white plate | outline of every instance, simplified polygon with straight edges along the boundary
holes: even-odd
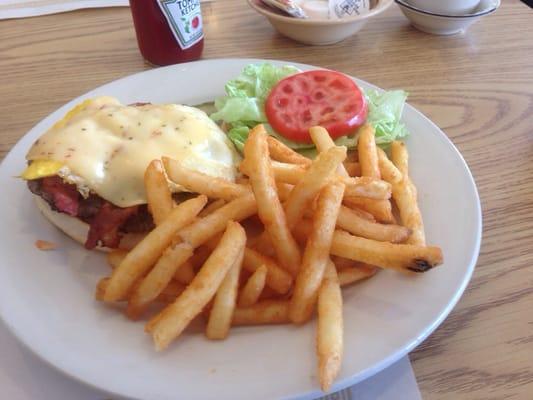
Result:
[[[260,60],[209,60],[146,71],[105,85],[68,103],[36,125],[9,153],[0,167],[0,218],[1,222],[0,315],[12,332],[35,353],[69,376],[114,394],[143,399],[239,399],[312,398],[318,396],[314,347],[315,333],[314,322],[302,327],[286,326],[232,329],[229,339],[223,342],[207,341],[203,334],[185,333],[167,352],[155,353],[149,337],[143,331],[143,323],[130,323],[121,314],[94,301],[93,294],[97,280],[109,272],[101,254],[86,251],[50,225],[38,212],[24,183],[15,178],[25,167],[24,157],[32,142],[82,98],[105,94],[115,96],[125,103],[141,101],[199,103],[211,100],[223,93],[224,83],[237,75],[246,64]],[[345,311],[345,356],[341,373],[333,390],[340,389],[370,376],[389,365],[414,348],[440,324],[459,299],[474,269],[480,245],[481,229],[480,203],[474,181],[461,155],[443,133],[430,120],[408,105],[404,112],[404,121],[412,134],[407,141],[414,180],[419,189],[421,209],[425,220],[428,242],[441,245],[445,258],[445,264],[425,274],[409,277],[385,270],[374,278],[344,291]],[[35,239],[46,239],[60,244],[60,250],[43,253],[34,247]],[[305,70],[313,67],[291,63]],[[372,87],[365,82],[356,81],[363,87]]]

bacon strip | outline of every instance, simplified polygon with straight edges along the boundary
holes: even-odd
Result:
[[[106,247],[113,248],[118,247],[121,237],[120,229],[125,225],[129,218],[139,213],[139,206],[135,206],[123,208],[117,207],[111,203],[101,198],[96,199],[85,199],[79,194],[75,185],[66,183],[58,176],[42,178],[40,185],[33,184],[30,188],[33,192],[39,195],[49,202],[53,209],[73,217],[77,217],[88,223],[90,226],[89,232],[85,244],[86,249],[93,249],[99,244]]]
[[[80,195],[77,190],[75,185],[65,184],[59,176],[55,176],[51,177],[42,178],[42,190],[51,196],[55,207],[59,211],[74,217],[78,215],[79,207],[79,199]]]
[[[119,245],[121,237],[119,229],[127,220],[131,216],[138,212],[138,207],[136,206],[124,208],[114,207],[110,202],[105,202],[91,222],[90,228],[85,246],[88,249],[93,249],[99,244],[106,247],[115,248]]]

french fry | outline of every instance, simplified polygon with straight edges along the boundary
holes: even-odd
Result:
[[[42,251],[47,251],[54,250],[58,248],[58,245],[55,243],[49,241],[38,239],[40,240],[36,240],[34,244],[36,248]]]
[[[404,144],[400,142],[394,141],[391,146],[391,154],[392,160],[397,169],[401,171],[403,178],[402,180],[393,182],[393,196],[399,211],[402,224],[411,229],[412,233],[407,242],[411,244],[420,245],[425,245],[426,241],[422,216],[417,203],[417,190],[408,173],[408,155],[407,150]],[[389,166],[389,170],[393,170],[393,166]]]
[[[274,324],[285,324],[290,322],[289,317],[289,302],[285,300],[263,300],[249,307],[243,308],[236,308],[233,315],[232,325],[237,326],[259,325]]]
[[[339,212],[339,216],[337,220],[337,226],[342,229],[347,231],[353,235],[375,240],[394,243],[403,243],[408,239],[411,233],[410,229],[403,226],[391,224],[382,224],[369,221],[362,217],[355,211],[342,205]]]
[[[216,210],[220,208],[226,204],[226,201],[223,199],[218,199],[210,203],[200,212],[198,216],[202,218],[210,214]]]
[[[248,279],[246,283],[243,287],[239,296],[238,303],[238,307],[247,307],[251,306],[257,302],[265,286],[267,273],[267,268],[265,265],[261,265]]]
[[[252,248],[246,247],[244,252],[243,261],[243,269],[254,274],[260,267],[266,267],[267,271],[266,280],[266,284],[278,293],[280,294],[284,294],[288,292],[292,286],[292,276],[287,271],[282,268],[271,258]],[[206,246],[212,249],[216,247],[220,238],[215,236],[206,242]]]
[[[179,265],[174,275],[174,279],[178,282],[185,285],[189,284],[193,279],[195,274],[193,265],[190,259],[192,256],[192,251],[187,260]]]
[[[109,265],[112,269],[113,269],[117,268],[124,259],[128,253],[128,251],[120,249],[116,249],[111,251],[107,253],[106,258]]]
[[[357,177],[361,176],[361,171],[360,164],[357,162],[344,161],[344,166],[349,176],[353,177]]]
[[[337,169],[342,166],[342,162],[346,156],[346,147],[341,147],[331,146],[318,155],[311,165],[304,173],[299,181],[290,192],[284,206],[288,228],[291,229],[296,225],[317,195],[327,184],[332,177],[335,176]],[[267,236],[263,234],[261,238],[257,241],[257,246],[260,248],[270,247],[270,243]],[[319,129],[316,127],[309,130],[320,136],[325,133],[329,137],[327,131]],[[295,277],[297,273],[298,265],[293,265],[289,271]],[[325,146],[326,139],[321,142]],[[343,175],[347,176],[345,170]]]
[[[303,156],[287,146],[272,136],[268,136],[267,141],[270,155],[272,159],[282,162],[293,164],[298,164],[308,166],[311,164],[311,160]]]
[[[111,302],[120,299],[128,292],[135,281],[146,273],[155,263],[165,248],[169,246],[175,233],[192,221],[205,204],[208,199],[204,196],[199,196],[182,203],[173,209],[170,215],[159,225],[153,230],[133,249],[128,254],[117,268],[113,272],[109,283],[103,297],[105,301]]]
[[[186,286],[172,280],[168,285],[154,301],[157,302],[167,304],[175,300],[178,295],[182,293]],[[96,288],[95,299],[99,301],[103,301],[103,296],[107,287],[109,283],[109,277],[101,279],[98,283]],[[118,301],[127,301],[128,297],[127,294],[124,298]],[[141,283],[137,281],[133,288],[135,288],[135,285]]]
[[[303,257],[302,263],[295,281],[294,292],[290,304],[290,319],[295,323],[302,323],[306,321],[311,317],[326,266],[329,261],[329,254],[336,223],[343,195],[344,188],[344,184],[339,182],[334,182],[327,185],[320,194],[317,207],[313,219],[313,227],[307,241]]]
[[[266,285],[280,294],[284,294],[288,292],[292,286],[293,280],[292,276],[285,270],[279,266],[275,261],[253,249],[247,247],[244,253],[243,264],[243,268],[253,273],[263,266],[267,268]]]
[[[357,208],[362,210],[370,214],[378,221],[384,223],[393,223],[395,222],[390,201],[388,200],[377,200],[371,199],[364,197],[344,197],[343,203],[350,208]]]
[[[277,194],[275,182],[270,162],[267,140],[267,133],[262,125],[257,125],[250,133],[244,147],[244,153],[246,162],[248,166],[247,171],[257,203],[258,215],[265,227],[266,231],[270,237],[279,260],[285,269],[292,271],[300,264],[300,251],[288,227],[286,217]]]
[[[326,129],[320,126],[316,126],[309,129],[309,134],[319,153],[326,151],[330,148],[336,146],[329,133]],[[350,176],[342,163],[337,168],[337,173],[342,176]]]
[[[382,176],[384,180],[388,182],[392,185],[397,184],[401,182],[403,178],[403,176],[399,169],[389,160],[384,150],[378,147],[377,150],[380,171]]]
[[[354,236],[342,231],[335,231],[334,238],[330,253],[380,267],[393,269],[401,271],[425,272],[438,265],[443,263],[442,252],[440,248],[429,246],[421,246],[406,244],[393,244],[385,242],[380,242]]]
[[[408,159],[408,155],[406,147],[404,143],[399,141],[393,141],[391,144],[391,160],[398,169],[403,176],[409,176]]]
[[[376,220],[374,216],[370,213],[356,207],[351,207],[350,210],[354,213],[358,215],[359,217],[372,222],[376,222]]]
[[[195,271],[199,269],[205,262],[209,256],[212,250],[210,249],[206,246],[201,246],[196,248],[193,255],[189,260],[193,265]]]
[[[349,208],[350,212],[357,215],[358,217],[366,220],[372,222],[376,222],[376,221],[373,215],[367,212],[360,209],[353,207],[355,208]],[[304,213],[304,217],[308,218],[312,218],[314,207],[307,209]]]
[[[179,269],[193,254],[193,247],[186,243],[180,243],[176,245],[168,247],[163,253],[153,268],[141,282],[132,291],[128,304],[126,315],[131,319],[135,320],[140,317],[150,303],[154,301],[171,281],[173,277]]]
[[[322,152],[336,145],[334,142],[327,131],[327,130],[319,126],[310,128],[310,135],[313,141],[319,152]],[[339,166],[337,173],[342,176],[356,177],[361,175],[361,170],[359,162],[355,161],[345,161],[342,166]]]
[[[381,179],[381,175],[380,173],[373,126],[366,124],[359,129],[359,135],[357,147],[361,171],[361,175],[377,179]]]
[[[133,249],[136,246],[145,238],[147,234],[145,233],[131,233],[129,234],[124,236],[121,240],[119,245],[119,249],[129,251]]]
[[[252,239],[249,241],[250,247],[260,253],[273,259],[276,259],[276,255],[273,249],[271,241],[268,235],[264,230],[263,233],[257,237]],[[293,276],[292,272],[288,271],[284,268],[285,271],[289,272],[290,275]]]
[[[162,165],[160,160],[153,160],[148,166],[145,172],[144,178],[144,182],[148,206],[153,218],[155,225],[161,224],[168,216],[172,210],[175,204],[174,203]]]
[[[332,262],[329,261],[325,272],[323,281],[319,289],[318,298],[317,343],[317,348],[319,379],[322,391],[327,392],[340,370],[342,361],[343,351],[343,307],[342,296],[336,270]]]
[[[389,199],[391,194],[391,189],[390,184],[384,181],[366,177],[346,177],[336,176],[346,185],[345,196],[350,197],[358,196],[370,199]],[[300,165],[296,165],[281,163],[274,161],[272,164],[272,170],[274,171],[276,182],[286,183],[295,185],[302,179],[306,172],[306,168]],[[241,163],[241,169],[246,173],[248,164],[244,163],[244,167]]]
[[[442,251],[439,247],[431,246],[421,246],[406,244],[395,244],[377,241],[354,236],[344,231],[336,230],[334,233],[330,252],[331,254],[387,269],[392,269],[404,272],[412,271],[417,272],[425,272],[438,265],[442,264],[443,260]],[[304,243],[312,229],[312,223],[307,220],[303,220],[294,229],[295,236],[299,241]]]
[[[189,284],[194,277],[194,268],[193,264],[189,258],[178,268],[173,278],[178,282],[182,284]],[[107,253],[107,260],[112,269],[115,269],[122,261],[126,256],[128,252],[123,250],[118,249]],[[169,285],[173,282],[171,281]]]
[[[359,138],[357,147],[362,176],[370,177],[376,179],[381,179],[378,150],[375,142],[374,129],[370,125],[366,124],[360,130]],[[395,222],[390,201],[386,201],[374,202],[370,205],[368,201],[364,205],[360,205],[364,210],[372,213],[376,218],[382,222],[391,223]]]
[[[104,301],[104,295],[107,288],[109,284],[110,278],[111,277],[103,277],[105,278],[101,278],[97,284],[95,294],[95,299],[98,301]],[[125,293],[123,297],[117,300],[119,302],[127,301],[130,295],[130,292],[136,288],[140,283],[139,279],[132,286],[132,287],[129,292]]]
[[[274,173],[275,179],[277,183],[285,183],[295,185],[299,182],[307,170],[305,166],[301,165],[278,162],[279,161],[272,161],[271,166]],[[248,162],[247,164],[246,159],[240,166],[241,172],[247,173]]]
[[[361,264],[355,267],[347,267],[338,269],[338,278],[341,286],[343,287],[351,284],[371,277],[376,274],[378,269],[379,268],[364,264]]]
[[[402,224],[411,229],[412,233],[406,243],[424,246],[426,242],[423,221],[421,213],[417,203],[417,196],[416,189],[410,179],[408,178],[393,187],[393,197],[398,208]]]
[[[237,176],[235,180],[235,183],[242,185],[249,185],[249,179],[245,176],[240,175],[242,176]]]
[[[104,277],[99,280],[96,286],[95,295],[95,299],[99,301],[103,301],[104,299],[104,294],[108,286],[110,277]]]
[[[408,174],[408,153],[403,143],[393,142],[390,160],[384,151],[376,146],[373,127],[361,127],[358,150],[347,155],[346,147],[336,145],[323,127],[312,127],[309,132],[319,154],[314,160],[308,160],[268,134],[261,124],[252,130],[244,147],[244,159],[239,168],[245,175],[235,183],[188,170],[172,159],[155,160],[146,168],[145,181],[149,208],[156,226],[149,234],[107,254],[107,261],[113,271],[110,277],[102,278],[96,286],[95,299],[107,302],[127,302],[126,316],[137,319],[153,301],[166,306],[145,324],[145,331],[151,335],[157,351],[163,350],[179,337],[195,317],[207,318],[205,335],[210,339],[226,339],[232,326],[301,323],[309,320],[316,307],[318,316],[316,349],[319,381],[323,391],[328,391],[340,371],[343,354],[343,307],[341,288],[372,277],[380,269],[390,269],[406,273],[427,271],[443,262],[442,250],[435,246],[426,246],[422,218],[417,203],[417,191]],[[169,189],[167,177],[200,196],[175,206]],[[394,224],[390,197],[398,206],[402,226]],[[206,206],[208,196],[214,200]]]
[[[285,202],[288,198],[294,186],[292,185],[280,182],[277,182],[276,185],[280,201]]]
[[[341,228],[346,230],[356,235],[376,240],[396,242],[402,242],[406,240],[410,233],[409,229],[395,225],[384,225],[372,223],[364,220],[357,211],[353,211],[348,208],[343,206],[340,211],[337,225]],[[375,173],[378,160],[376,150],[382,149],[376,149],[372,128],[364,127],[359,140],[360,145],[359,150],[359,159],[363,158],[365,163],[373,165],[367,166],[366,170],[373,172],[375,178],[380,179],[379,173]],[[310,128],[310,135],[319,152],[324,152],[335,145],[326,129],[318,126]],[[340,176],[349,176],[343,165],[339,165],[337,172]],[[387,210],[391,209],[390,203],[383,201],[383,208]],[[369,157],[366,153],[372,153]],[[361,153],[364,154],[362,158]]]
[[[203,194],[210,198],[223,199],[228,201],[245,195],[250,193],[250,188],[246,186],[237,184],[226,179],[210,176],[197,171],[185,168],[177,161],[163,156],[163,163],[169,179],[178,184],[184,187],[191,192]]]
[[[173,303],[177,301],[177,297],[173,302],[169,303],[164,309],[157,314],[150,318],[146,323],[144,327],[145,334],[146,333],[151,334],[153,331],[157,323],[162,319],[164,315],[164,311],[170,307]],[[207,308],[202,309],[202,312],[206,313],[203,311]],[[193,317],[192,316],[191,320],[195,318]]]
[[[213,340],[218,340],[225,339],[228,335],[232,320],[233,314],[236,304],[238,292],[239,279],[244,251],[244,246],[242,246],[241,252],[235,259],[233,264],[227,273],[216,293],[209,317],[206,329],[206,337]]]
[[[171,281],[155,300],[155,302],[161,303],[168,304],[172,302],[185,290],[186,286],[179,283],[175,281]]]
[[[388,200],[391,196],[391,187],[389,183],[369,177],[362,176],[360,177],[350,177],[342,178],[341,181],[346,184],[345,197],[360,197],[368,199],[369,201],[376,200]]]
[[[328,183],[331,177],[334,176],[337,169],[342,163],[346,156],[346,148],[333,146],[318,155],[301,179],[294,187],[284,205],[285,213],[287,217],[287,224],[290,230],[298,223],[309,204]],[[343,190],[344,192],[344,184],[342,184]]]
[[[224,230],[228,220],[240,221],[251,216],[257,212],[257,205],[253,193],[248,193],[246,195],[233,200],[203,218],[196,221],[178,232],[178,236],[185,242],[187,242],[195,248],[205,243],[210,238]]]
[[[361,265],[366,265],[368,264],[361,263],[356,261],[341,257],[333,255],[329,257],[334,264],[337,270],[338,271],[344,268],[348,268],[355,267]]]
[[[256,205],[252,192],[228,203],[202,219],[198,219],[193,223],[177,232],[178,244],[166,250],[158,261],[139,286],[133,293],[128,304],[128,315],[132,317],[139,316],[149,303],[155,299],[168,284],[180,266],[192,256],[193,250],[206,242],[212,237],[223,231],[230,220],[240,220],[248,217],[256,212]]]
[[[194,317],[198,315],[213,297],[229,270],[243,251],[246,241],[246,235],[244,230],[238,223],[230,221],[218,245],[187,288],[175,301],[154,317],[155,323],[148,324],[157,351],[165,349],[169,344],[179,336]]]

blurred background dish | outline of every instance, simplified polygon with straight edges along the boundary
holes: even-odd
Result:
[[[466,30],[471,25],[479,20],[480,18],[493,12],[500,6],[500,0],[481,0],[477,7],[471,14],[455,15],[449,15],[434,13],[417,8],[412,5],[412,1],[402,0],[395,0],[403,13],[410,21],[414,27],[424,32],[437,35],[452,35]]]
[[[281,34],[299,42],[312,45],[324,45],[336,43],[349,37],[357,32],[374,16],[379,14],[388,8],[392,4],[393,0],[377,0],[371,1],[369,12],[365,14],[341,19],[300,19],[284,15],[282,11],[279,11],[268,6],[260,0],[247,0],[248,4],[256,11],[267,18],[274,28],[278,30]]]
[[[469,14],[475,11],[481,0],[406,0],[406,3],[424,11],[446,15],[460,15]]]

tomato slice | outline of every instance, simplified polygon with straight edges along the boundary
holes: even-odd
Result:
[[[347,76],[339,72],[327,70],[313,70],[292,75],[279,81],[272,89],[265,103],[265,110],[268,121],[275,131],[292,141],[310,143],[311,139],[308,131],[310,127],[320,125],[327,129],[331,137],[335,138],[352,133],[366,121],[368,107],[364,95],[357,85]]]

